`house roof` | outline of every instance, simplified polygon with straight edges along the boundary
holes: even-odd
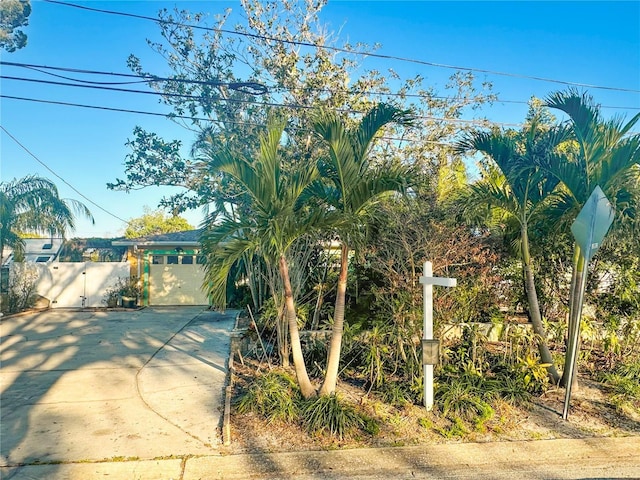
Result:
[[[195,230],[191,230],[164,234],[154,235],[132,239],[113,240],[112,245],[117,246],[133,246],[142,247],[165,246],[171,245],[174,246],[187,246],[196,247],[200,245],[199,239],[202,231],[200,228]]]
[[[57,257],[64,242],[64,238],[24,238],[24,260],[27,262],[33,262],[46,263],[52,261]],[[12,251],[8,249],[7,256],[3,255],[5,258],[4,263],[5,265],[10,263],[14,260]]]
[[[58,261],[63,262],[80,262],[90,260],[100,262],[114,262],[123,261],[126,257],[127,247],[121,246],[113,247],[111,238],[104,238],[92,237],[90,238],[74,238],[67,240],[58,255]]]

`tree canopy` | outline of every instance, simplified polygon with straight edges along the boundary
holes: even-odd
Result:
[[[151,82],[150,86],[163,94],[162,101],[172,109],[172,114],[190,117],[186,119],[169,116],[177,123],[194,132],[194,151],[203,143],[232,149],[245,156],[251,156],[268,116],[275,112],[290,119],[287,135],[298,138],[293,146],[302,156],[309,145],[318,141],[311,128],[314,109],[338,110],[347,115],[351,124],[382,100],[402,109],[412,108],[416,116],[415,129],[407,130],[401,127],[387,129],[388,136],[397,135],[402,141],[384,143],[385,154],[410,159],[423,169],[433,171],[451,162],[451,149],[445,144],[470,125],[453,121],[437,122],[437,117],[453,120],[493,99],[490,84],[477,82],[471,73],[456,73],[440,93],[426,84],[423,77],[401,78],[393,71],[384,72],[363,68],[362,63],[366,56],[359,52],[375,51],[376,47],[340,41],[339,35],[331,33],[319,18],[326,1],[311,2],[242,0],[242,13],[246,20],[234,26],[227,25],[229,12],[216,16],[215,25],[207,25],[205,15],[183,11],[160,11],[160,32],[164,41],[149,44],[165,61],[175,82]],[[111,189],[125,190],[162,185],[176,185],[185,187],[185,192],[161,200],[160,205],[176,212],[206,204],[221,206],[238,193],[223,175],[209,171],[204,163],[190,156],[180,155],[180,142],[164,139],[138,126],[128,144],[132,151],[126,158],[125,177],[108,184]],[[131,55],[128,64],[137,74],[152,74],[138,57]],[[251,82],[267,87],[267,92],[259,96],[243,87]],[[230,30],[250,34],[245,36],[226,35],[223,30]],[[206,25],[214,29],[203,32],[196,27]],[[323,47],[334,46],[344,50],[339,53]],[[302,42],[317,46],[302,47],[291,42]],[[399,85],[392,91],[390,80]]]
[[[75,215],[81,215],[93,221],[93,217],[87,207],[79,201],[60,198],[55,184],[46,178],[33,175],[7,182],[0,183],[0,264],[2,260],[2,253],[5,246],[9,246],[19,253],[25,245],[20,234],[29,233],[65,236],[67,232],[75,228]]]
[[[494,99],[489,83],[478,84],[471,73],[455,73],[442,93],[427,85],[423,77],[401,78],[397,73],[368,70],[361,63],[373,47],[343,43],[319,21],[325,1],[275,1],[241,0],[244,21],[232,28],[244,36],[226,35],[229,12],[218,16],[213,29],[199,30],[206,17],[186,11],[160,12],[162,41],[149,44],[164,59],[174,81],[150,83],[173,112],[167,117],[194,133],[190,152],[185,156],[182,144],[137,127],[129,141],[124,175],[108,188],[126,190],[162,185],[183,186],[185,191],[159,202],[174,213],[205,204],[209,209],[202,240],[207,261],[205,286],[219,307],[225,307],[229,286],[249,287],[255,305],[277,333],[278,354],[287,367],[291,351],[303,397],[316,395],[315,381],[325,378],[319,393],[334,393],[339,372],[352,361],[373,388],[384,388],[384,378],[412,391],[420,391],[420,292],[417,279],[422,261],[438,259],[437,269],[459,279],[459,287],[439,298],[440,320],[455,324],[471,336],[474,322],[508,323],[524,314],[533,325],[529,352],[514,352],[508,378],[537,376],[541,383],[557,365],[558,339],[564,339],[572,262],[568,226],[593,186],[601,181],[619,210],[619,235],[638,239],[638,137],[631,129],[638,117],[627,124],[604,121],[590,99],[572,92],[553,94],[544,102],[534,100],[521,130],[494,128],[484,119],[457,122],[463,114]],[[637,250],[637,241],[622,241],[619,248],[604,248],[607,265],[618,264],[616,274],[634,280],[628,272],[637,262],[623,260],[619,254]],[[487,364],[478,359],[475,339],[456,354],[465,361],[464,374],[482,375]],[[314,308],[312,328],[331,332],[331,341],[303,340],[299,334]],[[478,180],[469,181],[464,167],[474,153],[484,153]],[[639,293],[629,288],[619,311],[633,311]],[[138,74],[153,75],[138,57],[130,56],[129,67]],[[558,122],[548,107],[569,115],[570,121]],[[293,350],[279,347],[288,335]],[[366,344],[361,350],[351,348],[357,341]]]
[[[31,9],[30,0],[3,0],[0,3],[0,47],[8,52],[13,52],[26,46],[27,42],[27,36],[20,28],[28,26],[28,18],[31,13]]]
[[[139,238],[154,235],[184,231],[195,229],[185,218],[175,215],[169,215],[160,209],[152,210],[148,207],[144,207],[144,214],[137,218],[131,219],[128,223],[125,233],[125,238]]]

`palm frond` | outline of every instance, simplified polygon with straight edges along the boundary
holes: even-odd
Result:
[[[21,179],[15,179],[9,182],[0,184],[0,215],[3,219],[3,228],[6,232],[13,231],[31,232],[65,236],[66,232],[75,228],[75,216],[84,216],[93,222],[93,217],[87,207],[79,201],[73,200],[61,199],[54,183],[47,179],[36,176],[28,176]],[[0,238],[0,244],[4,244],[4,240]]]
[[[313,190],[318,174],[315,164],[307,164],[303,161],[289,162],[286,156],[286,146],[282,141],[286,121],[282,118],[270,117],[267,130],[260,137],[260,146],[254,158],[248,159],[227,149],[217,149],[208,164],[217,171],[233,179],[243,193],[241,207],[234,218],[210,214],[204,222],[205,229],[201,239],[207,259],[206,272],[206,285],[210,290],[212,299],[219,305],[224,305],[227,284],[232,267],[248,255],[260,257],[267,265],[275,265],[280,257],[285,256],[297,239],[314,231],[323,219],[321,208],[312,208],[304,201],[304,195]]]
[[[602,160],[598,177],[602,179],[601,186],[605,192],[612,186],[617,183],[621,175],[628,174],[632,175],[638,169],[632,169],[633,166],[640,164],[640,135],[625,138],[618,143],[609,157]]]
[[[365,162],[372,143],[380,131],[386,126],[392,123],[398,125],[409,126],[413,124],[416,119],[410,110],[402,110],[386,103],[379,103],[368,112],[359,123],[355,131],[353,144],[355,156],[358,162]]]
[[[592,96],[585,92],[581,93],[576,88],[570,88],[566,90],[554,92],[547,96],[544,101],[545,106],[563,111],[572,121],[574,131],[580,142],[587,138],[592,137],[594,128],[601,122],[600,111],[594,103]]]

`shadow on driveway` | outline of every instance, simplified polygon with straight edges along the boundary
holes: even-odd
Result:
[[[219,429],[230,334],[234,324],[235,312],[217,313],[198,307],[166,307],[127,311],[83,311],[55,310],[3,318],[0,322],[0,421],[0,464],[3,476],[13,476],[21,465],[33,463],[50,463],[133,458],[148,459],[176,455],[212,454],[220,440]]]

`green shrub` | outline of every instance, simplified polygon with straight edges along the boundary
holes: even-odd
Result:
[[[412,392],[408,389],[406,385],[391,381],[381,385],[379,389],[375,390],[375,392],[384,402],[396,407],[402,407],[413,402],[413,397]]]
[[[257,325],[260,331],[276,331],[276,323],[284,321],[282,317],[284,314],[283,301],[280,297],[276,303],[275,297],[269,297],[264,303],[260,310],[260,314],[256,320]],[[302,329],[303,325],[306,323],[309,316],[309,306],[302,303],[296,303],[296,315],[299,329]]]
[[[503,372],[495,379],[498,387],[499,396],[508,403],[515,406],[529,403],[531,401],[532,395],[523,383],[521,377],[516,376],[511,372]]]
[[[106,304],[109,307],[115,307],[122,298],[123,297],[138,299],[142,296],[142,289],[138,277],[134,276],[128,277],[119,277],[116,283],[106,289],[102,302]]]
[[[14,263],[8,275],[8,289],[6,293],[2,295],[0,302],[1,312],[7,314],[16,313],[30,308],[34,306],[36,299],[36,285],[39,275],[39,271],[35,264],[23,263]],[[7,275],[6,270],[8,269],[3,269],[2,275]]]
[[[383,324],[375,324],[367,331],[364,334],[363,342],[365,362],[362,366],[363,372],[368,378],[369,385],[379,388],[385,381],[384,366],[385,359],[389,357],[390,353],[388,328]]]
[[[631,361],[633,362],[621,363],[616,366],[613,372],[602,373],[599,377],[612,391],[611,400],[618,410],[623,410],[629,406],[640,406],[640,361]]]
[[[437,396],[442,406],[443,414],[448,417],[453,419],[458,418],[478,424],[480,424],[489,419],[493,416],[494,412],[493,408],[482,398],[482,393],[478,389],[461,379],[450,383],[440,384],[438,389]]]
[[[293,378],[286,373],[279,371],[272,371],[256,378],[244,394],[236,403],[236,408],[239,413],[253,412],[262,415],[270,422],[277,420],[288,422],[298,421],[300,414],[301,395]]]
[[[380,425],[378,421],[374,418],[366,415],[361,415],[361,417],[364,422],[363,430],[368,434],[372,436],[378,435],[380,431]]]
[[[451,426],[449,428],[437,427],[434,429],[444,437],[448,439],[458,437],[462,437],[466,436],[469,432],[463,420],[456,416],[451,422]]]
[[[632,362],[618,364],[615,369],[616,374],[620,375],[628,379],[633,380],[640,386],[640,358],[639,360]]]
[[[324,375],[326,367],[327,347],[326,340],[315,337],[305,341],[305,347],[303,352],[305,363],[308,369],[308,374],[313,377],[318,377],[320,378]]]
[[[543,392],[548,388],[549,382],[549,377],[547,369],[550,364],[540,363],[539,359],[536,355],[528,354],[524,359],[519,358],[515,367],[516,367],[517,376],[522,383],[524,388],[529,392],[533,394],[539,394]]]
[[[368,431],[373,429],[371,425],[366,425],[373,420],[365,418],[356,411],[353,405],[342,401],[336,394],[321,396],[308,400],[303,407],[302,416],[304,425],[308,432],[312,434],[327,432],[333,436],[342,439],[350,432],[357,429],[364,429]]]

